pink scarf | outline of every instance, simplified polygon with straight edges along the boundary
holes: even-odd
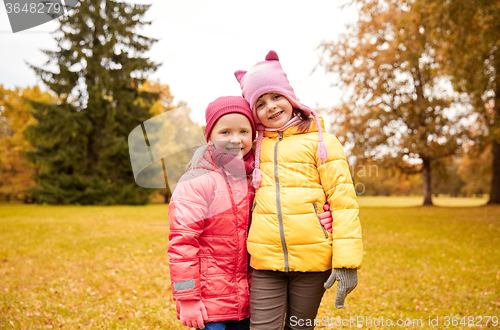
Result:
[[[277,128],[273,128],[265,127],[265,130],[268,131],[283,131],[291,127],[298,125],[301,121],[301,120],[298,116],[294,116],[293,118],[289,120],[286,124],[281,127]]]

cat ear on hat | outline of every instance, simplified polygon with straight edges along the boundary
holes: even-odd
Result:
[[[241,80],[243,77],[247,72],[248,71],[240,70],[236,70],[234,74],[238,82],[241,82]]]
[[[265,60],[274,60],[279,61],[279,58],[277,54],[274,50],[272,50],[266,55]]]

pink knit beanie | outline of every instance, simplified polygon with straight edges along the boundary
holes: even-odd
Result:
[[[269,93],[278,93],[286,97],[293,107],[300,110],[304,115],[308,116],[312,115],[318,128],[319,140],[317,151],[318,158],[321,162],[325,162],[328,156],[326,147],[323,141],[323,131],[320,123],[317,114],[307,106],[298,102],[286,75],[279,62],[279,58],[276,52],[271,50],[266,56],[264,61],[261,61],[256,64],[248,71],[237,70],[235,73],[236,78],[240,84],[242,95],[247,102],[251,105],[254,120],[258,124],[259,136],[256,143],[255,168],[253,175],[253,180],[255,188],[260,187],[261,178],[260,167],[260,152],[264,128],[256,114],[255,103],[258,98],[264,94]]]
[[[255,122],[253,117],[252,112],[246,100],[239,96],[226,96],[218,98],[209,104],[205,113],[206,121],[205,134],[207,143],[214,125],[218,119],[224,115],[231,113],[240,113],[248,118],[252,127],[252,140],[254,140],[256,135],[256,129]]]

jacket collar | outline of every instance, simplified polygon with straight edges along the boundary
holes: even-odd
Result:
[[[253,170],[254,164],[254,156],[252,151],[247,154],[242,161],[235,161],[235,157],[216,150],[214,147],[211,146],[205,150],[196,167],[195,168],[203,169],[211,171],[224,171],[228,175],[233,176],[235,175],[244,177],[243,174],[250,175]]]

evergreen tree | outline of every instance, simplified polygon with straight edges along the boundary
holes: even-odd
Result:
[[[81,0],[70,15],[60,17],[60,26],[54,33],[58,46],[56,51],[46,50],[42,51],[49,57],[47,64],[56,65],[58,70],[54,72],[43,68],[31,66],[39,77],[61,100],[56,104],[34,103],[34,116],[39,122],[27,128],[26,136],[35,148],[28,156],[42,165],[38,187],[32,192],[36,201],[54,204],[145,204],[151,191],[135,185],[128,151],[127,137],[131,130],[150,117],[149,108],[158,95],[154,93],[139,90],[149,74],[155,71],[158,65],[143,55],[157,40],[143,36],[137,30],[150,23],[142,18],[150,5],[137,5],[109,0]]]

